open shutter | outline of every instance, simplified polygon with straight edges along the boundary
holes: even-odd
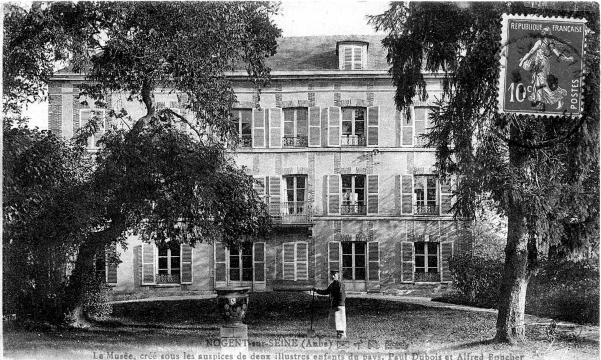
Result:
[[[453,192],[452,194],[452,180],[448,177],[445,181],[441,180],[440,187],[440,213],[443,215],[451,213]]]
[[[252,129],[253,147],[258,148],[265,148],[265,110],[253,109]]]
[[[295,280],[295,242],[283,243],[283,256],[282,254],[283,262],[283,280]]]
[[[415,146],[424,146],[427,142],[427,140],[421,136],[426,132],[428,112],[428,108],[422,107],[418,107],[414,109],[414,115],[415,136]]]
[[[281,214],[280,208],[281,196],[281,181],[279,177],[269,177],[268,191],[269,195],[269,212],[271,216],[280,216]]]
[[[411,214],[413,211],[412,201],[413,202],[412,196],[413,192],[413,175],[401,175],[401,214]]]
[[[395,185],[394,186],[394,214],[398,216],[401,212],[402,207],[401,206],[401,176],[399,175],[395,175],[394,178]]]
[[[328,175],[328,214],[340,214],[340,190],[341,188],[340,183],[340,179],[339,175]]]
[[[215,255],[215,278],[216,286],[224,286],[226,282],[227,277],[226,260],[226,250],[225,246],[221,243],[214,243]]]
[[[117,260],[117,248],[116,244],[110,244],[107,250],[106,257],[106,283],[114,285],[117,283],[117,269],[118,265]]]
[[[379,242],[368,242],[368,281],[379,282],[380,278],[379,269],[380,262],[379,253]]]
[[[413,135],[414,131],[413,126],[414,112],[414,108],[410,106],[409,113],[409,117],[404,109],[402,112],[402,127],[401,125],[402,134],[401,145],[406,146],[413,146]]]
[[[441,243],[441,260],[442,282],[448,282],[452,281],[452,275],[449,268],[449,261],[453,253],[453,248],[454,244],[453,241]]]
[[[156,272],[155,271],[155,244],[143,244],[142,249],[142,285],[148,285],[155,284],[156,280],[155,279]]]
[[[254,282],[265,282],[265,242],[258,242],[253,244],[253,256]]]
[[[282,148],[282,109],[278,108],[273,108],[269,110],[269,148]]]
[[[180,249],[181,259],[180,265],[181,279],[181,284],[192,284],[193,280],[192,261],[193,252],[192,247],[186,244],[182,244]]]
[[[255,176],[254,179],[253,188],[257,193],[262,200],[265,201],[266,193],[266,178],[263,176]]]
[[[321,118],[320,107],[310,107],[309,110],[309,132],[308,147],[321,147]]]
[[[332,271],[341,271],[340,266],[340,242],[334,241],[328,243],[328,273],[327,275],[328,279]]]
[[[367,182],[368,183],[367,190],[367,214],[378,214],[378,194],[379,188],[378,179],[378,175],[367,175]]]
[[[328,127],[328,146],[340,146],[340,139],[341,117],[341,107],[329,107],[328,112],[329,112]]]
[[[308,246],[307,242],[296,242],[296,280],[308,280]]]
[[[378,146],[379,136],[379,109],[378,105],[373,107],[368,107],[367,112],[368,116],[367,123],[367,146]]]
[[[402,241],[401,244],[401,267],[402,265],[401,274],[401,282],[414,282],[414,244],[411,242]]]

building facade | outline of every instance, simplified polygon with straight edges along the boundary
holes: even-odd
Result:
[[[416,101],[408,113],[397,111],[394,102],[394,89],[379,36],[352,37],[325,36],[281,38],[277,54],[269,60],[273,75],[270,85],[258,92],[242,72],[230,74],[238,100],[233,109],[241,141],[233,157],[256,178],[256,189],[266,201],[276,229],[268,240],[229,250],[220,244],[179,245],[160,249],[132,236],[126,250],[119,249],[121,262],[118,266],[109,266],[99,261],[100,272],[104,266],[107,282],[113,285],[115,294],[138,296],[146,294],[209,293],[222,286],[250,286],[254,292],[327,285],[330,271],[340,270],[348,291],[396,293],[413,289],[416,284],[445,284],[451,280],[448,262],[450,255],[471,250],[470,221],[454,220],[451,213],[453,181],[443,182],[434,174],[434,149],[427,148],[422,136],[427,130],[431,103]],[[55,76],[50,87],[49,128],[68,138],[92,115],[103,110],[83,105],[78,97],[77,84],[84,80],[81,75],[62,72]],[[110,100],[112,108],[125,108],[134,118],[144,115],[144,108],[114,93]],[[165,106],[182,112],[182,96],[158,91],[155,95],[158,108]],[[425,74],[430,100],[442,91],[441,78],[433,74]],[[93,138],[89,142],[91,149],[96,144]]]

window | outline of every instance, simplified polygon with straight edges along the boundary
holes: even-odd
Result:
[[[365,125],[366,109],[359,107],[355,108],[351,107],[342,108],[342,133],[341,146],[366,146],[365,131]]]
[[[364,68],[363,63],[363,50],[364,46],[352,45],[346,45],[341,47],[342,53],[342,70],[358,70]]]
[[[96,255],[95,258],[94,264],[95,268],[95,275],[97,279],[104,282],[106,278],[106,256],[103,252],[101,253]]]
[[[117,283],[117,252],[115,244],[110,244],[107,249],[101,251],[94,256],[94,270],[96,279],[102,282],[113,285]]]
[[[157,257],[158,261],[157,270],[157,283],[162,284],[176,284],[180,283],[181,263],[181,249],[180,244],[174,242],[170,242],[157,247]]]
[[[98,125],[98,130],[92,135],[88,138],[88,148],[98,148],[98,141],[104,133],[106,128],[106,116],[105,110],[101,109],[80,109],[80,128],[85,126],[91,119],[95,118],[99,120],[97,123]]]
[[[414,176],[415,214],[420,215],[437,215],[439,212],[437,201],[437,181],[435,176]]]
[[[415,146],[426,146],[427,142],[426,138],[422,136],[426,133],[427,123],[428,125],[429,108],[425,107],[416,107],[414,110],[414,115],[415,137]]]
[[[307,242],[290,242],[283,244],[283,254],[282,258],[283,262],[283,280],[308,280],[308,246]]]
[[[255,287],[257,283],[264,288],[265,278],[265,243],[260,242],[254,243],[244,243],[238,248],[227,248],[221,243],[215,243],[214,247],[215,275],[215,280],[216,286],[238,285],[242,282],[254,282]]]
[[[286,203],[285,207],[289,214],[304,214],[306,195],[306,181],[307,177],[304,175],[294,175],[292,176],[285,176],[286,186]]]
[[[287,108],[283,110],[284,118],[283,147],[307,147],[308,141],[308,108]]]
[[[365,199],[365,175],[341,175],[342,185],[342,199],[341,214],[366,214]]]
[[[419,281],[436,282],[440,281],[438,265],[439,263],[438,259],[439,255],[439,242],[414,242],[415,272],[415,280]]]
[[[233,247],[230,249],[229,260],[230,264],[229,273],[229,281],[253,281],[253,268],[252,247],[252,243],[244,243],[238,248]]]
[[[236,127],[237,132],[240,138],[241,143],[241,147],[246,148],[252,147],[252,132],[251,128],[252,110],[250,109],[238,109],[233,111],[233,120]]]
[[[342,242],[342,278],[345,280],[366,280],[366,242]]]

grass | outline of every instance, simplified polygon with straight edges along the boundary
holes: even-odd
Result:
[[[454,355],[453,360],[459,360],[458,354],[483,354],[486,360],[515,360],[508,358],[493,358],[497,355],[521,354],[529,358],[549,359],[558,358],[598,359],[600,343],[579,337],[577,333],[549,333],[547,325],[527,326],[528,343],[514,346],[489,343],[495,332],[496,314],[434,308],[380,299],[348,298],[347,305],[348,346],[343,348],[347,352],[382,354],[381,360],[396,360],[388,357],[388,353],[409,354],[407,359],[412,359],[411,353],[431,352],[444,355]],[[158,360],[162,357],[183,359],[184,351],[195,356],[220,349],[207,347],[207,339],[218,339],[221,319],[214,299],[202,300],[139,302],[114,305],[113,315],[90,330],[58,330],[50,332],[34,332],[5,327],[4,336],[5,355],[9,358],[63,358],[96,359],[107,351],[129,351],[137,360],[152,351]],[[306,339],[306,331],[310,325],[311,296],[303,293],[265,293],[251,295],[250,310],[247,319],[252,352],[274,353],[285,351],[304,353],[309,350],[301,346]],[[332,353],[341,343],[330,342],[333,331],[327,328],[328,298],[320,297],[314,307],[314,326],[322,345],[311,349],[314,354]],[[379,349],[367,349],[369,340],[378,343]],[[358,360],[369,360],[359,356]],[[311,360],[333,360],[316,358]],[[462,360],[469,360],[463,355]]]

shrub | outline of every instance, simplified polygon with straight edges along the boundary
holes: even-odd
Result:
[[[470,304],[483,307],[496,307],[498,298],[499,286],[501,280],[503,265],[502,261],[466,254],[455,256],[450,260],[450,269],[452,273],[453,281],[454,286],[459,290],[464,301]]]

